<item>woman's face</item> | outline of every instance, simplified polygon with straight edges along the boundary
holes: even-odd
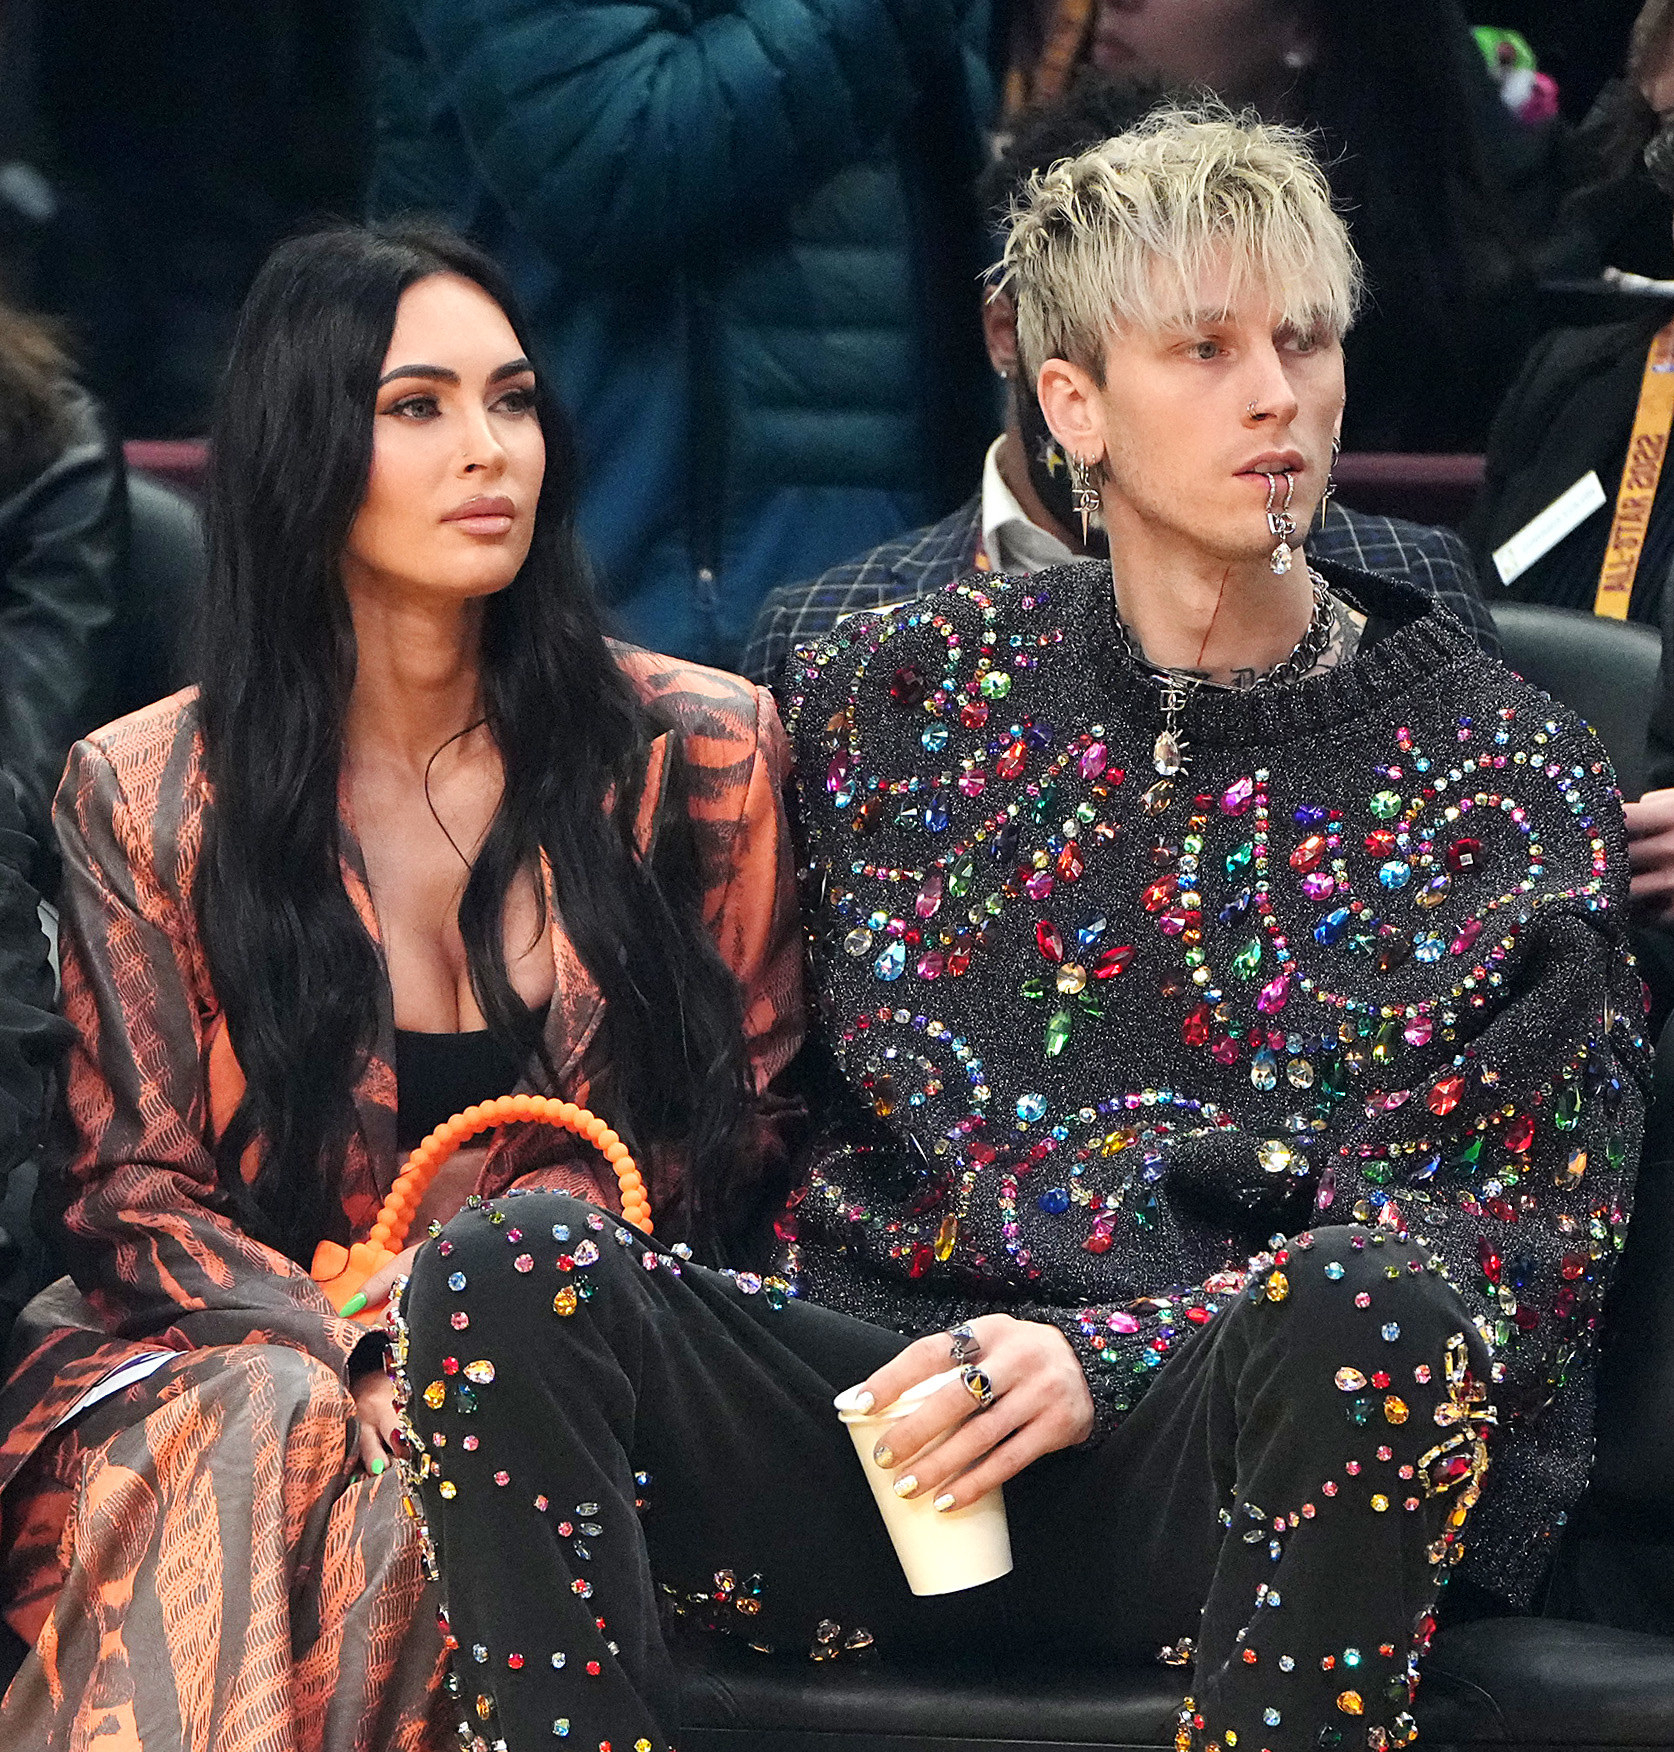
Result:
[[[1271,104],[1318,56],[1317,34],[1299,0],[1101,0],[1090,52],[1094,65],[1116,75],[1156,74],[1172,85],[1205,85],[1231,103]]]
[[[402,294],[377,393],[372,457],[366,492],[345,544],[344,575],[347,587],[418,592],[460,600],[487,596],[511,584],[529,551],[545,464],[544,440],[534,406],[535,375],[502,309],[481,287],[459,275],[438,274],[416,282]]]
[[[1224,270],[1208,276],[1201,290],[1203,310],[1158,333],[1125,331],[1107,343],[1104,385],[1065,360],[1048,360],[1039,374],[1040,402],[1053,432],[1071,453],[1102,464],[1101,499],[1113,549],[1139,530],[1195,547],[1214,560],[1234,563],[1261,560],[1275,545],[1265,517],[1271,477],[1277,477],[1275,508],[1283,501],[1287,469],[1295,484],[1289,510],[1299,532],[1308,529],[1328,480],[1332,445],[1345,406],[1341,342],[1331,335],[1297,333],[1284,323],[1264,288],[1253,286],[1223,312],[1229,277]]]

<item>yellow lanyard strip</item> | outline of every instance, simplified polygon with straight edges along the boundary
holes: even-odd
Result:
[[[1673,319],[1652,337],[1646,360],[1630,443],[1616,499],[1613,521],[1595,596],[1594,614],[1625,621],[1674,421],[1674,323]]]

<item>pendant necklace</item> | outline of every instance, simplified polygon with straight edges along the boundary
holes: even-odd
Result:
[[[1180,732],[1180,719],[1194,691],[1204,684],[1204,678],[1152,663],[1139,652],[1117,606],[1113,619],[1118,644],[1129,660],[1159,688],[1164,722],[1153,744],[1152,767],[1163,778],[1175,778],[1187,768],[1190,746]],[[1309,568],[1314,603],[1308,625],[1289,655],[1252,681],[1250,689],[1270,687],[1303,678],[1313,670],[1329,643],[1333,622],[1330,597],[1323,577]]]

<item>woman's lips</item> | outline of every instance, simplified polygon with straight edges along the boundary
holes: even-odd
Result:
[[[445,516],[442,521],[453,524],[474,535],[497,536],[508,532],[516,516],[516,507],[513,501],[503,496],[491,496],[481,495],[467,501]]]

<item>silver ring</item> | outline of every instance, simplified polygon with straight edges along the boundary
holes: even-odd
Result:
[[[947,1335],[951,1344],[951,1360],[955,1365],[962,1366],[978,1362],[982,1354],[982,1345],[969,1324],[962,1324],[950,1330]]]
[[[989,1377],[982,1369],[967,1364],[961,1371],[962,1384],[981,1409],[986,1409],[994,1403],[996,1395]]]

